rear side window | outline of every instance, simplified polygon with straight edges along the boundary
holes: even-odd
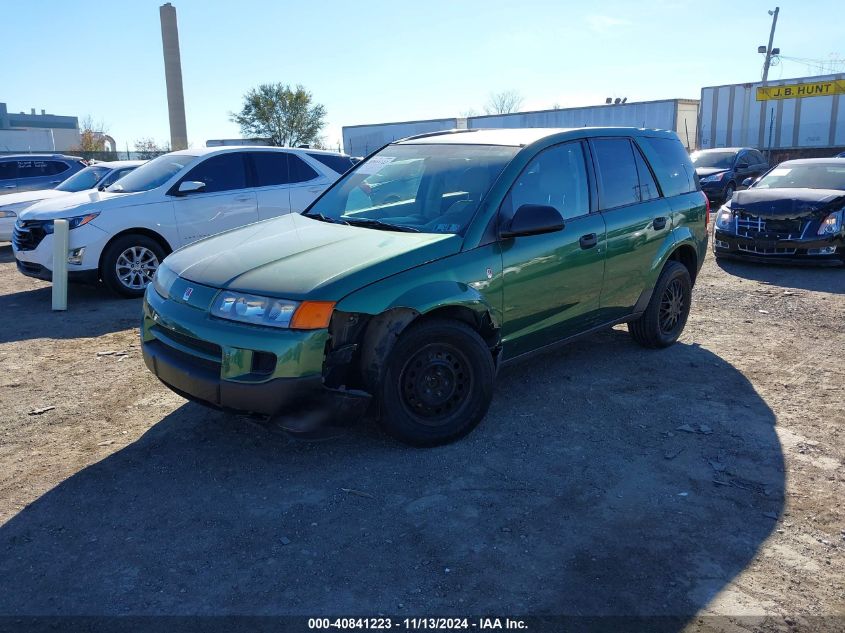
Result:
[[[597,138],[592,141],[598,174],[599,188],[599,200],[602,209],[610,209],[635,203],[640,201],[640,183],[633,149],[629,140],[625,138]]]
[[[18,178],[33,178],[49,176],[61,173],[65,171],[69,168],[67,164],[59,161],[39,160],[17,160]]]
[[[286,154],[289,161],[289,182],[293,183],[306,182],[318,177],[319,174],[309,166],[300,158],[292,154]]]
[[[197,181],[205,183],[204,193],[212,193],[246,188],[245,164],[243,154],[239,153],[227,153],[214,156],[204,161],[195,167],[184,177],[183,181]]]
[[[289,154],[281,152],[251,152],[250,155],[255,170],[256,178],[256,186],[261,187],[288,184],[290,182],[288,174],[288,158]]]
[[[756,150],[750,150],[749,154],[750,154],[752,160],[751,161],[752,164],[766,164],[766,160],[760,152]]]
[[[0,180],[6,180],[15,179],[17,176],[17,161],[0,161]]]
[[[349,169],[355,164],[350,157],[328,154],[312,153],[308,153],[308,156],[318,161],[339,174],[342,174]]]
[[[669,197],[683,194],[698,190],[700,188],[693,164],[687,152],[679,140],[667,138],[647,137],[641,137],[637,139],[655,170],[656,175],[665,196]]]
[[[638,149],[634,146],[634,153],[639,179],[639,193],[640,201],[647,201],[661,197],[660,196],[658,189],[648,165]]]

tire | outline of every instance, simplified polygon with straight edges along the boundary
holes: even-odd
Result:
[[[650,301],[644,313],[637,319],[628,323],[629,332],[635,341],[646,348],[665,348],[675,343],[684,329],[689,314],[692,294],[692,285],[689,273],[684,265],[676,261],[669,261],[665,266],[656,284]]]
[[[157,268],[166,255],[160,243],[146,235],[138,234],[128,234],[119,237],[110,243],[104,252],[101,261],[101,273],[103,281],[112,292],[127,298],[142,297],[147,284],[151,282]]]
[[[384,431],[403,442],[415,446],[434,446],[451,442],[467,434],[478,425],[485,415],[492,399],[495,370],[491,352],[479,334],[465,323],[444,319],[431,319],[412,324],[400,336],[388,358],[382,380],[377,389],[379,424]]]
[[[734,182],[730,182],[727,187],[725,191],[725,198],[724,202],[726,203],[731,200],[732,197],[736,190],[736,186]]]

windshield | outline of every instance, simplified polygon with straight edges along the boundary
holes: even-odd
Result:
[[[87,167],[68,178],[59,185],[54,188],[57,190],[67,192],[77,192],[94,188],[99,181],[108,173],[111,171],[110,168],[95,165]]]
[[[691,160],[696,168],[712,168],[729,169],[733,166],[733,162],[736,155],[736,152],[694,152],[691,156]]]
[[[781,188],[800,188],[845,190],[845,165],[817,164],[798,164],[800,165],[779,166],[772,170],[753,186],[761,189]]]
[[[375,228],[440,233],[462,233],[469,224],[480,202],[504,167],[518,151],[517,147],[446,144],[401,144],[388,146],[358,166],[335,184],[306,214],[326,220],[371,226]]]
[[[162,185],[197,157],[193,155],[183,155],[165,154],[142,165],[107,188],[107,192],[124,192],[129,193],[147,191]]]

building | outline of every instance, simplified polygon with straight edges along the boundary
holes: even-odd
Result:
[[[707,87],[702,88],[699,125],[699,147],[706,148],[749,146],[770,152],[772,163],[792,158],[830,156],[845,150],[845,74],[836,74],[769,81],[765,86],[761,82]]]
[[[667,129],[676,131],[688,149],[694,149],[697,132],[698,101],[690,99],[670,99],[654,101],[613,104],[462,118],[449,118],[393,123],[347,126],[343,127],[343,139],[345,152],[354,156],[363,156],[392,141],[412,135],[454,129],[510,128],[537,127],[567,128],[593,126],[619,126]]]
[[[80,140],[79,122],[77,117],[48,114],[42,109],[39,115],[33,107],[30,113],[9,113],[6,103],[0,102],[0,152],[43,152],[50,151],[65,152],[79,146]]]

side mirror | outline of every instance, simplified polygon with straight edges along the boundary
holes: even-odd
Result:
[[[555,207],[544,205],[526,204],[519,207],[510,221],[500,232],[501,237],[506,238],[544,234],[559,231],[564,228],[564,221],[562,215]]]
[[[737,163],[735,168],[739,170],[742,169],[747,169],[749,166],[749,164],[744,162],[739,162],[741,163]]]
[[[178,194],[183,195],[199,192],[203,190],[206,186],[204,182],[198,181],[184,181],[179,184],[177,191]]]
[[[745,187],[749,187],[753,184],[754,180],[753,178],[749,177],[750,178],[745,178],[742,182],[742,186]]]

